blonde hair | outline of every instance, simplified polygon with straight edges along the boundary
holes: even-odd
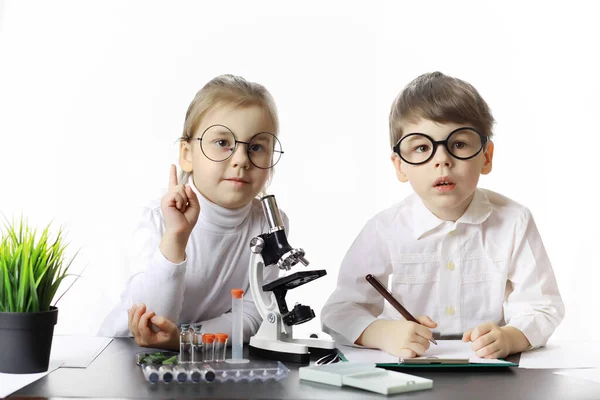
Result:
[[[409,123],[415,123],[421,118],[440,123],[447,123],[468,124],[490,139],[492,135],[492,127],[495,121],[487,104],[475,88],[470,84],[460,79],[448,76],[440,72],[434,72],[420,75],[406,86],[393,102],[389,118],[390,142],[392,148],[402,137],[404,124]]]
[[[243,107],[257,105],[263,108],[269,115],[272,120],[275,131],[271,133],[278,137],[279,127],[279,123],[277,111],[274,99],[270,93],[263,85],[253,82],[248,81],[242,77],[229,74],[225,74],[216,77],[210,81],[200,90],[196,94],[189,106],[186,114],[182,136],[178,140],[183,141],[193,137],[201,123],[202,119],[209,111],[215,107],[225,105],[231,105],[235,107]],[[180,184],[186,184],[191,176],[190,172],[181,171],[179,178]],[[272,178],[273,169],[271,168],[269,176],[264,188],[261,191],[261,195],[269,185]]]

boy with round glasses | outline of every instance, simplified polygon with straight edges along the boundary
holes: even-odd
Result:
[[[398,357],[422,356],[429,347],[431,338],[461,338],[470,344],[477,357],[500,358],[544,345],[564,316],[564,307],[550,263],[532,216],[527,208],[497,193],[477,188],[480,175],[491,173],[494,147],[491,137],[494,120],[487,104],[473,86],[461,80],[436,72],[419,76],[403,89],[393,103],[390,115],[390,140],[393,151],[391,158],[399,181],[410,183],[415,193],[369,220],[346,254],[339,272],[337,287],[322,310],[323,329],[340,341],[381,349]],[[417,318],[419,324],[405,320],[364,278],[369,273],[386,283],[396,299]]]

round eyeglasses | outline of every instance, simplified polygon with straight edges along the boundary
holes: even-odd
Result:
[[[187,140],[198,140],[202,151],[205,156],[212,161],[217,162],[222,162],[230,158],[235,152],[239,143],[246,145],[246,152],[251,163],[258,168],[263,169],[268,169],[273,167],[280,159],[283,153],[280,142],[274,134],[267,132],[261,132],[256,134],[247,142],[237,140],[233,132],[226,126],[217,124],[208,127],[203,133],[200,138],[187,138]]]
[[[426,163],[433,158],[439,145],[444,145],[449,154],[455,158],[461,160],[467,160],[472,158],[479,154],[488,141],[488,137],[480,133],[472,127],[461,127],[451,132],[445,140],[441,141],[436,141],[427,135],[422,133],[412,133],[405,136],[399,140],[393,148],[394,152],[398,154],[402,160],[409,164],[418,165]]]

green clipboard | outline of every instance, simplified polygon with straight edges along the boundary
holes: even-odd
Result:
[[[519,365],[513,362],[497,363],[470,363],[468,359],[449,358],[441,359],[434,357],[427,357],[429,358],[409,359],[400,359],[400,362],[396,363],[376,363],[376,367],[387,368],[457,368],[455,367],[463,368],[500,367],[498,368],[512,367],[516,367]],[[348,362],[342,351],[338,348],[337,350],[340,358],[343,362]]]

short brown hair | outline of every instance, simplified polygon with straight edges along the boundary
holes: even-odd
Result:
[[[440,72],[433,72],[420,75],[406,86],[393,102],[389,118],[390,130],[390,143],[392,148],[399,141],[403,134],[403,126],[407,123],[415,123],[420,119],[426,119],[440,123],[447,123],[468,124],[487,137],[492,137],[492,127],[495,121],[487,104],[475,88],[470,84],[460,79],[448,76]]]

